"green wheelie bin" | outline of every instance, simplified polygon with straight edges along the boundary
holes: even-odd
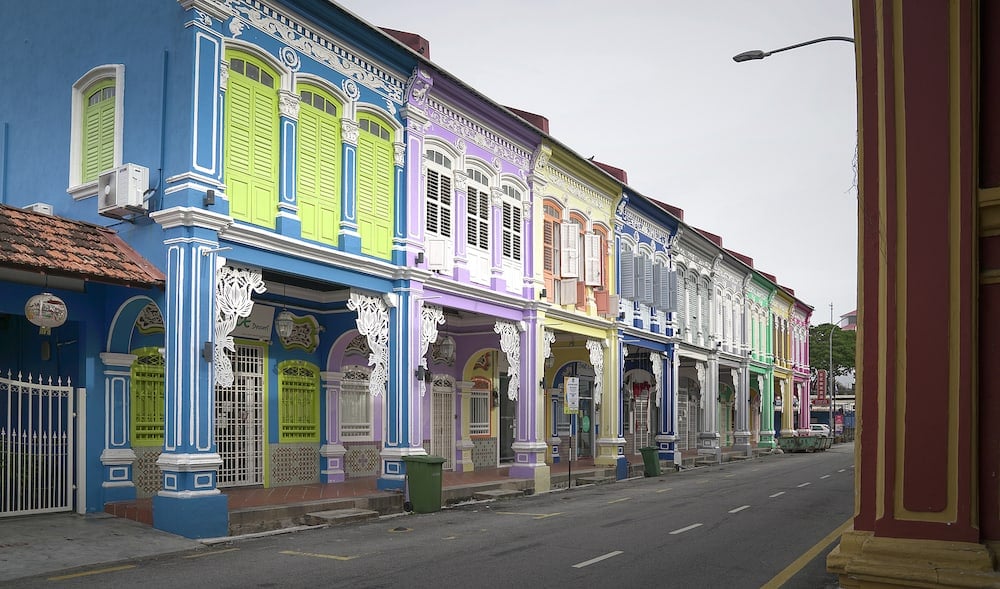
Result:
[[[403,459],[406,466],[406,484],[409,501],[413,511],[419,513],[428,513],[440,511],[442,501],[442,466],[445,461],[443,457],[418,455],[416,456],[404,456]]]
[[[660,476],[661,472],[660,462],[658,454],[658,448],[654,447],[644,447],[639,449],[643,457],[644,469],[644,473],[646,477]]]

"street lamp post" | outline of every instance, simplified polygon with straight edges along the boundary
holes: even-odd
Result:
[[[829,36],[811,40],[769,51],[755,50],[745,51],[734,56],[733,60],[738,63],[753,60],[759,60],[776,53],[826,41],[841,41],[854,43],[853,37],[839,36]]]
[[[830,305],[830,316],[831,328],[829,336],[829,360],[828,383],[831,392],[830,399],[830,417],[829,421],[830,425],[830,435],[835,437],[835,426],[834,422],[835,414],[836,390],[836,381],[833,369],[833,338],[836,327],[833,320],[833,302]]]

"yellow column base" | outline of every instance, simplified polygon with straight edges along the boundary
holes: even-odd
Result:
[[[616,468],[618,460],[618,447],[624,444],[626,440],[608,439],[597,439],[597,445],[598,451],[594,459],[594,465],[598,466]]]
[[[849,530],[842,535],[840,544],[827,556],[827,570],[839,576],[839,584],[843,589],[957,587],[970,588],[1000,587],[1000,574],[997,570],[995,554],[990,546],[975,543],[875,537],[872,532]]]
[[[534,493],[543,493],[551,491],[551,470],[547,463],[546,465],[538,467],[534,469]]]

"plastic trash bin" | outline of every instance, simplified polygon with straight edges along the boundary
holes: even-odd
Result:
[[[428,513],[440,511],[442,501],[442,466],[445,461],[443,457],[421,456],[404,456],[403,460],[406,466],[406,477],[407,491],[413,511],[420,513]]]
[[[644,469],[644,473],[646,477],[660,476],[661,472],[660,463],[658,453],[658,448],[654,447],[644,447],[639,449],[643,457]]]

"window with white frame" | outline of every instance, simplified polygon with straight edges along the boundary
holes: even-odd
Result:
[[[124,89],[124,65],[113,64],[96,67],[85,74],[72,87],[70,160],[68,192],[75,198],[96,195],[96,182],[100,173],[122,165]]]
[[[439,151],[432,149],[427,149],[425,155],[427,166],[426,197],[426,234],[450,239],[452,235],[452,162],[450,158]]]
[[[466,173],[468,178],[467,187],[467,243],[470,247],[489,252],[490,245],[489,236],[490,208],[490,196],[489,179],[481,172],[473,168],[469,168]]]
[[[504,184],[502,188],[504,196],[502,206],[502,254],[505,261],[516,262],[519,267],[522,260],[522,233],[523,229],[522,210],[522,196],[521,191],[509,184]]]
[[[372,414],[372,398],[369,392],[368,372],[359,369],[346,371],[344,379],[342,381],[339,402],[340,431],[342,440],[373,440]]]
[[[469,431],[470,435],[490,435],[490,392],[483,390],[473,390],[470,394],[470,408]]]
[[[561,241],[561,210],[547,202],[543,207],[543,272],[546,297],[549,302],[556,300],[556,281],[560,276],[561,253],[560,249]]]
[[[621,244],[620,253],[620,296],[625,299],[632,300],[636,299],[635,276],[635,256],[634,245],[630,242],[622,240]]]

